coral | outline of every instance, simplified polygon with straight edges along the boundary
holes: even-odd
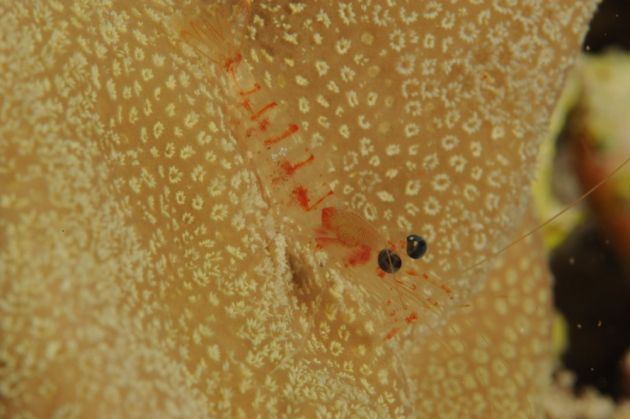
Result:
[[[503,252],[496,251],[533,226],[527,212],[538,144],[596,1],[389,1],[245,2],[245,21],[219,14],[217,22],[233,24],[226,45],[237,44],[250,75],[279,105],[275,121],[289,119],[299,127],[287,155],[309,149],[317,158],[307,172],[333,187],[335,197],[383,234],[400,229],[425,235],[430,252],[418,263],[442,288],[426,283],[420,289],[434,307],[421,307],[417,321],[388,342],[383,338],[386,303],[376,304],[361,293],[366,277],[352,274],[309,241],[317,216],[277,193],[266,174],[274,164],[234,126],[234,98],[220,64],[199,56],[181,38],[181,23],[195,19],[207,5],[197,1],[94,2],[74,1],[0,4],[0,337],[0,404],[4,416],[73,417],[310,417],[314,416],[527,417],[539,414],[538,396],[548,379],[550,321],[548,276],[538,243],[532,236]]]
[[[627,400],[616,405],[611,398],[599,394],[596,390],[589,388],[584,391],[577,398],[573,393],[573,389],[575,378],[572,373],[564,370],[557,373],[553,384],[548,393],[544,397],[544,403],[546,416],[551,419],[569,419],[574,418],[597,419],[625,419],[630,417],[630,404]]]

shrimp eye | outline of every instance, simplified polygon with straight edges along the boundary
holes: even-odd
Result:
[[[380,268],[384,271],[388,273],[392,273],[396,272],[400,269],[402,265],[402,261],[399,255],[390,249],[384,249],[379,252],[378,257],[378,263]]]
[[[407,242],[406,249],[408,256],[414,259],[418,259],[422,257],[426,252],[428,247],[425,239],[418,235],[412,234],[407,237]]]

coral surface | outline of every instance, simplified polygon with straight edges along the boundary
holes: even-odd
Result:
[[[550,292],[542,248],[532,236],[500,251],[535,224],[527,214],[538,145],[596,3],[590,0],[310,1],[260,1],[220,4],[192,1],[94,1],[0,2],[0,414],[9,417],[441,417],[534,417],[540,414],[539,394],[546,389],[549,372]],[[414,303],[417,320],[387,340],[389,300],[378,295],[399,284],[411,284],[408,272],[380,278],[347,268],[339,248],[319,249],[314,239],[321,214],[313,198],[322,185],[330,185],[337,207],[356,213],[379,235],[393,238],[398,230],[423,234],[430,246],[425,258],[412,264],[426,275],[399,311]],[[268,122],[253,129],[274,129],[274,136],[262,137],[242,127],[246,118],[234,83],[252,82],[275,105]],[[274,170],[291,172],[280,156],[300,156],[309,166],[276,188]],[[223,60],[242,56],[238,73]],[[191,43],[185,31],[192,24],[201,30]],[[278,126],[288,121],[286,136]]]

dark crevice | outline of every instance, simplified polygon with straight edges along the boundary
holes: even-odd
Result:
[[[599,6],[597,11],[590,25],[590,29],[585,39],[583,46],[583,51],[591,53],[601,53],[608,49],[613,47],[625,50],[630,50],[630,1],[626,0],[604,0]]]
[[[630,278],[625,271],[621,262],[596,224],[591,222],[575,229],[560,247],[553,252],[551,259],[551,268],[556,280],[554,292],[557,307],[567,320],[569,347],[562,360],[566,367],[576,373],[578,391],[585,386],[594,386],[601,392],[619,399],[623,394],[621,364],[624,353],[630,346]]]

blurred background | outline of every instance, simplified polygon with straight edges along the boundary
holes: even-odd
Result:
[[[600,405],[585,413],[575,412],[575,417],[616,417],[614,403],[618,406],[625,401],[628,408],[625,412],[630,416],[630,164],[620,167],[630,156],[630,0],[604,0],[600,6],[583,45],[583,54],[575,71],[571,76],[553,119],[552,128],[542,150],[540,171],[535,189],[535,200],[541,219],[547,220],[601,182],[606,181],[567,214],[557,219],[543,232],[550,255],[550,264],[556,280],[554,287],[557,314],[554,332],[557,357],[556,387],[575,400],[599,400]]]

